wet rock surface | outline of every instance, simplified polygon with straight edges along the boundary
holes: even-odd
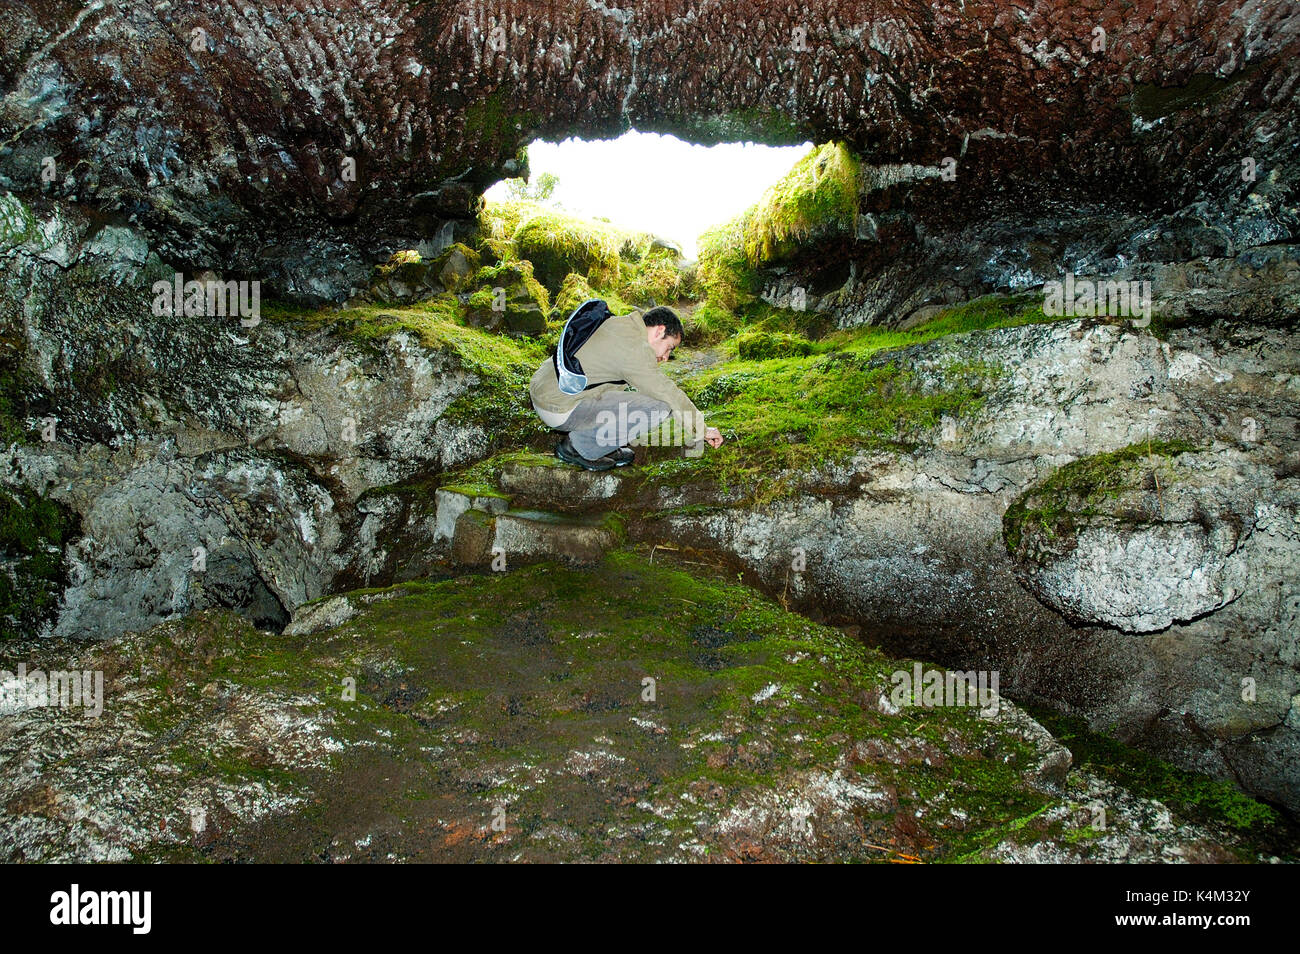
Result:
[[[1260,856],[1229,831],[1176,818],[1164,806],[1068,769],[1070,754],[1013,704],[988,693],[961,706],[895,705],[892,672],[912,666],[862,649],[856,640],[789,614],[745,589],[619,551],[588,571],[546,563],[506,574],[470,576],[336,596],[300,610],[284,636],[260,630],[221,610],[200,613],[109,644],[5,644],[2,668],[99,670],[104,673],[103,713],[97,719],[73,708],[16,708],[0,716],[0,856],[9,861],[144,860],[280,861],[509,860],[683,861],[1242,860]]]

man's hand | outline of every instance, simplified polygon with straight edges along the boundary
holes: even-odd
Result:
[[[714,427],[707,427],[704,439],[711,447],[716,449],[722,444],[724,439],[719,430]]]

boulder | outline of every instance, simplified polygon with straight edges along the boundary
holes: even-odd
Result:
[[[479,269],[480,255],[472,249],[462,244],[455,244],[436,260],[438,279],[447,292],[458,293],[466,290],[472,286],[473,279]]]
[[[546,318],[550,311],[548,291],[533,277],[531,262],[509,261],[499,265],[480,268],[474,282],[481,287],[468,298],[466,317],[469,323],[485,329],[516,335],[538,335],[546,332]]]

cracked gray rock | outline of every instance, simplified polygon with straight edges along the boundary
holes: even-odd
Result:
[[[45,218],[4,196],[7,243],[0,243],[0,328],[20,345],[20,372],[57,426],[53,442],[13,443],[0,454],[0,485],[24,486],[73,509],[81,530],[64,552],[71,583],[47,632],[60,636],[103,639],[206,607],[236,607],[259,625],[282,627],[296,606],[324,595],[349,562],[384,561],[368,548],[362,498],[374,489],[482,456],[490,439],[478,424],[458,423],[447,410],[481,383],[451,352],[427,348],[412,334],[399,332],[371,344],[266,316],[254,328],[239,328],[235,319],[153,315],[147,290],[156,276],[172,276],[140,235],[122,230],[107,234],[79,211],[63,208]]]

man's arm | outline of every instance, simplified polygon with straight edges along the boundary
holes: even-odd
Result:
[[[702,414],[682,390],[660,370],[653,352],[647,346],[636,350],[629,359],[624,371],[624,381],[636,388],[638,392],[665,402],[672,408],[674,418],[684,430],[689,440],[695,441],[704,440],[706,431]]]

